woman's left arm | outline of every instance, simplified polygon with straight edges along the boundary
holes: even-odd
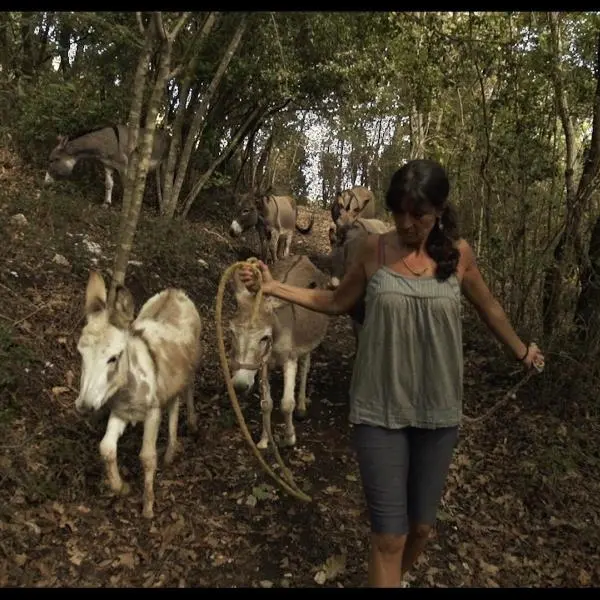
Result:
[[[477,265],[473,250],[465,240],[461,240],[457,246],[461,254],[459,266],[463,272],[461,286],[463,294],[474,307],[482,320],[500,342],[504,344],[518,360],[524,358],[528,352],[528,347],[519,337],[513,328],[504,310],[498,301],[493,295],[485,282]]]

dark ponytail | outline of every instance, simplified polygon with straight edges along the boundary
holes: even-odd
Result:
[[[428,253],[437,264],[435,276],[438,281],[444,281],[456,272],[460,254],[456,244],[459,238],[459,233],[457,216],[454,208],[447,203],[440,217],[436,222],[427,239],[425,247]]]

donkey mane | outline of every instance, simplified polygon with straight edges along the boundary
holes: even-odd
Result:
[[[100,126],[92,128],[84,129],[78,131],[67,136],[68,142],[73,140],[84,136],[107,128],[111,128],[117,132],[117,128],[116,124],[108,124],[106,125]]]

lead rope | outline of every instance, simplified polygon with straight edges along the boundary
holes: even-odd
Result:
[[[485,413],[478,417],[470,417],[467,415],[463,414],[464,421],[470,424],[475,424],[480,422],[486,420],[502,406],[506,404],[509,400],[513,398],[517,391],[529,381],[536,373],[540,373],[543,371],[544,365],[533,364],[533,365],[529,371],[521,380],[507,391],[500,400]]]
[[[222,324],[222,309],[226,283],[231,277],[236,269],[243,267],[248,267],[256,273],[258,280],[262,282],[262,273],[257,265],[258,260],[253,257],[245,261],[239,261],[229,266],[224,272],[220,280],[216,298],[215,317],[218,348],[221,365],[229,397],[238,422],[244,436],[263,469],[269,475],[288,493],[298,499],[307,503],[312,501],[311,497],[301,491],[294,481],[291,472],[282,460],[274,440],[270,424],[267,430],[269,441],[274,451],[276,459],[282,470],[287,482],[280,478],[266,462],[253,440],[247,426],[233,385],[225,348]],[[261,406],[266,400],[267,389],[266,384],[268,374],[266,362],[261,367]],[[263,296],[262,287],[259,288],[254,301],[251,317],[251,323],[255,322]]]

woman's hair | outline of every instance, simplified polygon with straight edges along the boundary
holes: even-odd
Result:
[[[385,197],[386,207],[393,213],[401,213],[403,201],[408,200],[417,210],[427,204],[437,210],[442,210],[441,217],[437,220],[426,241],[426,250],[437,265],[435,275],[438,280],[443,281],[456,272],[459,258],[459,252],[455,243],[459,238],[458,223],[455,211],[447,201],[450,188],[448,178],[445,171],[441,165],[433,160],[417,159],[408,162],[394,173]]]

